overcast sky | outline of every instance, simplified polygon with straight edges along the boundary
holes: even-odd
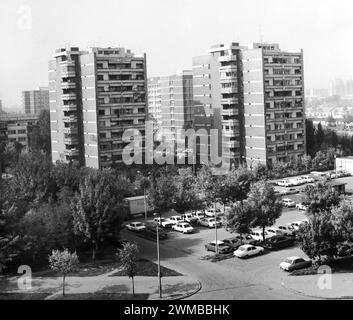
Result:
[[[97,1],[82,0],[0,0],[0,7],[0,97],[5,107],[20,103],[20,94],[22,90],[28,90],[48,84],[47,63],[55,49],[68,44],[84,48],[91,46],[120,46],[147,53],[148,76],[173,74],[177,70],[191,67],[192,56],[203,54],[213,44],[232,41],[246,44],[260,40],[260,25],[265,42],[279,42],[282,49],[304,49],[306,87],[327,87],[330,79],[337,76],[352,76],[353,70],[353,2],[349,0],[224,0],[104,0]]]

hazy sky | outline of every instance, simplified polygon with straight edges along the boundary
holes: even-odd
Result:
[[[349,0],[224,0],[104,0],[97,1],[83,0],[0,0],[0,7],[0,97],[5,107],[20,103],[20,91],[47,85],[47,63],[55,49],[67,45],[85,47],[97,45],[104,46],[120,46],[147,53],[148,76],[173,74],[176,70],[191,67],[191,57],[204,53],[213,44],[235,41],[245,44],[260,40],[260,24],[264,41],[271,42],[279,42],[283,49],[304,49],[306,87],[327,87],[329,79],[336,76],[353,75],[353,2]]]

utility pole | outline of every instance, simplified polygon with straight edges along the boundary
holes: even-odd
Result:
[[[145,221],[147,221],[147,211],[146,196],[146,187],[144,183],[144,205],[145,217]]]
[[[218,247],[218,240],[217,225],[217,215],[216,206],[216,202],[214,202],[215,219],[215,233],[216,249],[216,254],[220,253],[219,252]]]
[[[162,298],[162,288],[161,279],[160,262],[160,254],[159,237],[159,225],[157,222],[156,226],[157,242],[157,252],[158,268],[158,272],[159,290],[159,297]]]

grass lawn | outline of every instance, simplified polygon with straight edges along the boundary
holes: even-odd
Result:
[[[50,293],[0,293],[0,300],[44,300],[48,295],[49,297]]]
[[[147,294],[136,294],[134,297],[132,294],[118,293],[112,293],[96,292],[96,293],[74,294],[67,294],[64,298],[63,296],[59,296],[54,300],[147,300],[147,299],[149,295]]]
[[[136,276],[147,276],[149,277],[158,276],[158,268],[157,264],[145,259],[141,259],[137,261],[137,272]],[[175,271],[162,266],[161,267],[161,271],[162,277],[175,276],[181,276],[183,275]],[[126,272],[123,270],[117,272],[112,274],[111,276],[127,276]]]

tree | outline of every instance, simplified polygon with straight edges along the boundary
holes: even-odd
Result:
[[[137,271],[137,258],[139,251],[138,247],[135,243],[131,243],[127,242],[129,243],[124,244],[123,249],[119,250],[117,254],[117,255],[121,262],[123,267],[125,270],[129,278],[131,278],[132,282],[132,286],[133,296],[135,296],[134,279],[136,275]]]
[[[96,253],[99,249],[99,244],[109,237],[117,235],[126,213],[123,203],[124,195],[123,189],[125,186],[120,184],[111,170],[106,170],[100,171],[90,170],[81,180],[78,193],[73,198],[71,204],[71,210],[73,215],[74,233],[81,236],[92,245],[92,259],[95,261]]]
[[[63,250],[65,251],[53,250],[51,254],[50,256],[49,254],[49,258],[50,268],[53,270],[61,273],[63,277],[62,286],[62,291],[64,298],[65,296],[65,281],[67,274],[74,271],[76,269],[79,262],[78,257],[76,253],[72,253],[67,249]]]
[[[29,144],[30,150],[35,151],[42,151],[49,156],[51,155],[51,145],[50,122],[50,110],[42,110],[39,115],[38,124],[32,127],[29,133]]]
[[[225,216],[226,219],[225,226],[229,232],[233,233],[237,233],[241,235],[246,234],[250,232],[250,225],[254,218],[253,216],[253,212],[252,208],[247,201],[234,205],[232,208]]]
[[[254,216],[250,226],[262,228],[263,236],[263,240],[265,243],[265,228],[272,226],[275,222],[280,216],[282,211],[282,205],[279,199],[275,193],[273,188],[270,184],[265,181],[260,181],[252,184],[248,197],[248,201],[253,211]]]
[[[73,221],[69,204],[66,202],[61,202],[59,203],[45,203],[36,208],[29,210],[22,219],[21,222],[22,236],[26,239],[26,243],[29,247],[32,254],[33,262],[38,255],[42,253],[46,255],[53,249],[74,246],[75,242],[73,230]]]
[[[307,148],[307,152],[312,158],[315,154],[316,149],[315,140],[315,128],[312,120],[311,119],[307,119],[305,120],[306,130],[306,140]]]
[[[316,131],[315,132],[315,143],[318,149],[320,149],[321,145],[324,141],[325,137],[325,134],[321,124],[321,122],[320,122],[317,127]]]
[[[174,180],[170,174],[166,173],[161,173],[159,177],[152,177],[151,186],[149,190],[148,189],[147,199],[149,203],[154,209],[156,213],[161,214],[173,208],[174,208],[174,201],[177,190]]]
[[[304,190],[304,196],[303,203],[308,207],[307,212],[310,215],[315,215],[321,212],[328,211],[334,206],[338,206],[340,201],[340,197],[339,193],[331,188],[330,182],[326,181],[320,181],[313,185],[307,185]]]

